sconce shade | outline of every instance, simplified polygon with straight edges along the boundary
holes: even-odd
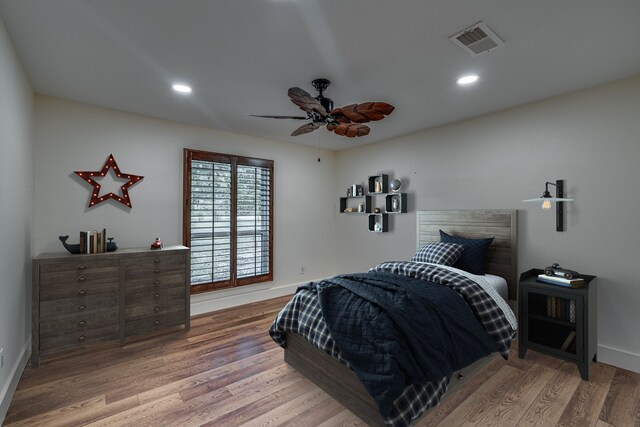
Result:
[[[556,202],[556,213],[557,223],[556,227],[557,231],[564,231],[563,218],[564,211],[563,206],[564,202],[569,202],[575,199],[565,198],[563,196],[563,180],[556,180],[556,184],[549,182],[545,182],[545,190],[542,196],[538,198],[522,200],[525,202],[542,202],[542,209],[546,210],[550,210],[552,206],[552,202]],[[548,185],[552,185],[556,187],[556,196],[553,198],[548,190]]]

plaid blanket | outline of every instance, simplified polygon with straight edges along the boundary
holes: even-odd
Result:
[[[470,279],[456,273],[431,264],[408,262],[386,262],[378,265],[370,270],[387,272],[415,277],[433,283],[451,287],[463,296],[490,337],[494,338],[500,345],[500,352],[506,359],[509,346],[516,332],[511,326],[502,311],[488,294],[477,284]],[[348,361],[344,360],[322,317],[322,312],[315,292],[299,288],[292,299],[277,316],[269,330],[270,335],[278,345],[285,347],[285,331],[300,334],[315,347],[324,351],[351,369]],[[385,424],[393,427],[408,426],[425,411],[438,404],[446,390],[451,378],[445,377],[439,381],[422,384],[413,384],[406,387],[401,395],[394,401],[392,410],[385,419]]]
[[[401,261],[399,262],[385,262],[373,267],[370,271],[386,272],[413,277],[452,288],[462,296],[470,307],[490,337],[500,344],[500,354],[507,360],[510,344],[517,331],[511,325],[500,306],[496,302],[485,290],[472,280],[453,271],[442,268],[433,264]]]

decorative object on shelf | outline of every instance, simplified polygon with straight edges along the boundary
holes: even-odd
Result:
[[[111,252],[116,251],[119,247],[117,243],[113,241],[114,237],[110,237],[106,240],[108,240],[106,248],[107,252]]]
[[[164,245],[163,244],[159,238],[156,238],[154,242],[151,244],[150,249],[155,250],[162,249]]]
[[[381,209],[376,207],[376,208],[373,209],[373,212],[376,213],[376,214],[381,212]]]
[[[567,269],[563,269],[559,264],[555,263],[550,266],[544,269],[544,274],[548,276],[555,276],[562,277],[567,280],[579,278],[579,272]]]
[[[379,175],[368,176],[368,189],[369,193],[386,193],[388,190],[388,174],[377,174]]]
[[[66,235],[64,236],[59,236],[59,239],[62,243],[65,248],[66,249],[72,254],[80,254],[81,252],[80,248],[80,244],[67,244],[66,242],[70,236]]]
[[[362,213],[363,211],[364,213],[364,203],[360,202],[362,203],[359,203],[358,208],[358,212]]]
[[[327,130],[332,131],[338,135],[351,138],[364,136],[370,133],[370,128],[362,123],[381,120],[393,112],[394,107],[384,102],[369,102],[357,104],[351,104],[341,108],[334,108],[332,100],[323,96],[323,92],[329,87],[330,81],[323,78],[312,80],[312,84],[319,94],[316,98],[298,87],[293,87],[288,90],[288,95],[292,102],[305,112],[307,116],[249,115],[255,117],[281,119],[310,120],[311,122],[302,125],[292,132],[290,136],[297,136],[312,132],[325,125]]]
[[[394,179],[388,184],[393,193],[397,192],[401,189],[402,185],[402,183],[400,179]]]
[[[357,187],[357,196],[363,196],[363,187],[359,185]]]
[[[376,213],[368,215],[369,219],[368,230],[371,232],[381,233],[384,232],[388,232],[388,215],[384,213],[374,214]]]
[[[347,190],[347,197],[352,197],[353,195],[353,191],[352,187],[348,187]]]
[[[407,213],[407,193],[388,193],[385,197],[385,209],[386,213],[396,214],[403,213]]]
[[[564,202],[572,201],[575,199],[564,198],[563,196],[564,180],[556,180],[556,184],[549,182],[545,182],[545,190],[542,196],[538,198],[523,200],[523,202],[542,202],[542,209],[547,210],[551,209],[552,202],[556,202],[556,231],[564,231],[564,220],[563,216],[564,212]],[[556,187],[556,196],[553,198],[548,190],[548,185],[552,185]]]
[[[399,198],[395,197],[393,197],[392,200],[392,210],[393,212],[397,212],[398,211],[400,206],[400,202]]]
[[[127,189],[143,179],[143,176],[134,175],[121,172],[112,154],[110,154],[102,169],[98,171],[75,171],[73,172],[93,187],[92,194],[88,207],[90,208],[106,200],[112,199],[128,207],[132,207],[131,201]],[[128,179],[128,182],[124,184],[120,187],[122,195],[117,195],[111,192],[105,195],[100,196],[100,191],[101,185],[92,178],[95,177],[104,177],[110,169],[114,169],[113,170],[118,178]]]

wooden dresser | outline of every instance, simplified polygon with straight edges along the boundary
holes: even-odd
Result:
[[[39,366],[40,355],[76,350],[84,351],[99,343],[113,341],[123,345],[128,337],[142,337],[167,328],[183,325],[188,332],[190,327],[189,248],[182,246],[172,246],[160,250],[138,249],[123,249],[108,253],[74,255],[67,253],[44,253],[33,259],[32,336],[32,367]]]

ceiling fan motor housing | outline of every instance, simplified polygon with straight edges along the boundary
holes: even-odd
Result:
[[[325,109],[328,113],[333,109],[333,101],[329,98],[323,97],[323,92],[327,89],[331,82],[327,79],[321,78],[313,79],[312,83],[313,87],[317,90],[319,94],[316,98]]]

